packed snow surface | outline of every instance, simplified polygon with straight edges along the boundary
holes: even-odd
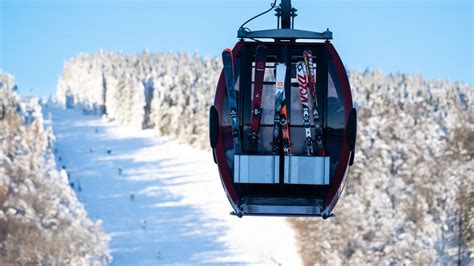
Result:
[[[241,264],[270,264],[297,265],[301,264],[297,249],[293,231],[285,218],[263,217],[245,217],[241,219],[229,215],[231,209],[222,187],[211,153],[156,137],[152,130],[137,130],[121,127],[106,121],[97,116],[83,115],[79,110],[65,110],[59,107],[50,106],[44,110],[51,113],[56,137],[57,159],[60,167],[64,166],[69,174],[70,181],[87,210],[91,218],[103,220],[103,228],[112,238],[110,245],[113,258],[112,264],[192,264],[196,263]]]

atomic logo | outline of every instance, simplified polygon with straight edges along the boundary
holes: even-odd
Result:
[[[282,83],[281,81],[277,83],[278,88],[279,87],[282,87],[283,85],[283,81]]]

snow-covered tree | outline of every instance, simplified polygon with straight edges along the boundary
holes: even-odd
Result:
[[[347,187],[335,209],[337,216],[327,221],[308,219],[292,219],[300,241],[302,254],[306,264],[325,264],[330,263],[355,265],[368,264],[382,265],[393,264],[457,264],[460,258],[466,266],[472,258],[472,241],[462,237],[460,218],[467,228],[472,228],[472,214],[467,214],[472,207],[472,200],[467,195],[460,200],[463,190],[472,190],[474,181],[472,140],[474,133],[473,87],[458,83],[450,83],[442,81],[425,81],[419,76],[392,75],[384,76],[379,72],[368,72],[363,73],[351,72],[350,79],[356,103],[360,106],[356,161],[350,171]],[[461,212],[466,209],[464,218]]]
[[[102,51],[94,55],[81,54],[65,63],[63,75],[59,78],[56,96],[58,102],[65,104],[67,98],[74,99],[75,103],[89,112],[98,106],[103,106],[109,119],[115,120],[124,125],[136,127],[154,128],[160,136],[167,136],[203,148],[207,146],[207,113],[210,106],[213,92],[221,66],[219,58],[203,58],[196,54],[192,56],[186,54],[158,53],[154,54],[146,51],[137,55],[125,55],[118,53],[107,53]]]
[[[94,222],[89,219],[83,206],[78,200],[67,179],[67,174],[58,172],[56,167],[53,149],[55,139],[51,128],[44,128],[41,108],[35,98],[22,98],[13,90],[14,80],[12,76],[0,71],[0,217],[0,265],[28,265],[32,264],[61,265],[106,265],[110,260],[108,245],[109,238],[101,230],[101,221]]]

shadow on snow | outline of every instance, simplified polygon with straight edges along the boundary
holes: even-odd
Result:
[[[65,110],[54,107],[44,108],[45,118],[50,111],[53,116],[53,128],[57,138],[56,149],[56,158],[59,169],[64,166],[69,175],[70,181],[80,200],[84,203],[91,218],[103,220],[103,228],[112,237],[110,245],[113,257],[113,264],[133,264],[182,263],[213,262],[236,263],[232,261],[217,260],[226,256],[228,248],[221,238],[227,227],[220,221],[206,218],[199,209],[172,192],[175,187],[187,186],[191,182],[200,182],[192,178],[192,171],[180,170],[183,166],[196,164],[193,169],[198,172],[198,161],[188,157],[185,162],[162,153],[156,160],[153,152],[167,152],[159,147],[167,141],[154,141],[150,138],[132,135],[118,136],[111,131],[119,128],[107,126],[98,116],[85,116],[75,110]]]

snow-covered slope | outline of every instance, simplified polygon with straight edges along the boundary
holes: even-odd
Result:
[[[114,264],[132,264],[136,265],[177,263],[270,264],[299,265],[301,261],[297,253],[293,230],[284,218],[269,218],[247,217],[240,219],[229,215],[230,208],[222,188],[215,164],[210,153],[163,139],[157,139],[151,130],[139,130],[129,129],[105,122],[97,116],[86,116],[75,110],[64,110],[58,107],[51,106],[44,111],[52,114],[54,130],[57,137],[58,163],[65,167],[77,193],[92,218],[103,220],[104,230],[113,237],[110,244]]]

